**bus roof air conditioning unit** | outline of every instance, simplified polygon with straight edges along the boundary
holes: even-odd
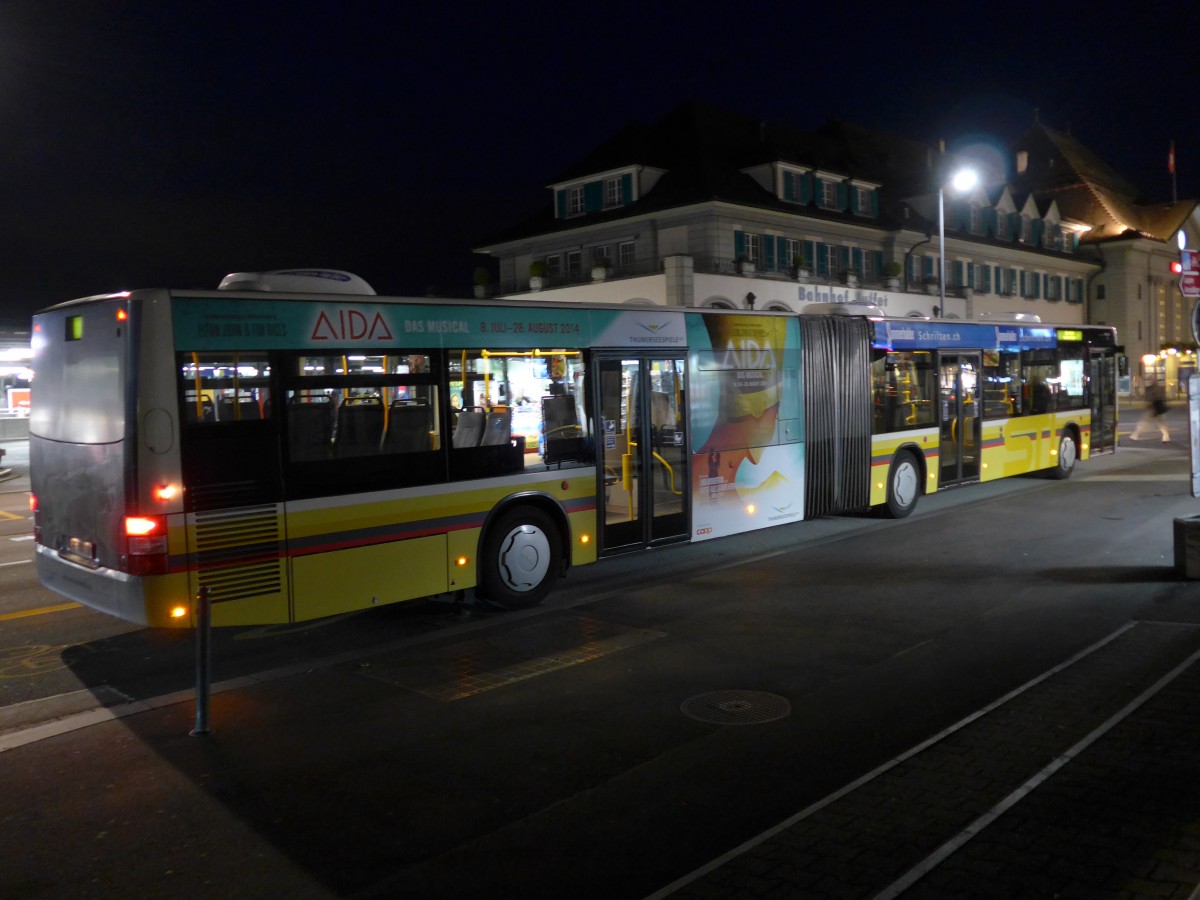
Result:
[[[219,286],[220,290],[276,292],[375,295],[373,288],[361,277],[345,271],[326,269],[291,269],[265,272],[246,272],[232,273],[224,277]]]

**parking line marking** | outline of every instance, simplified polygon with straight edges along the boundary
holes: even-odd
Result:
[[[79,608],[83,605],[75,602],[72,602],[51,606],[19,611],[10,613],[0,614],[0,621],[5,621],[19,618],[28,617]]]

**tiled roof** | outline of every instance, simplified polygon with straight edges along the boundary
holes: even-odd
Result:
[[[1188,200],[1165,204],[1147,204],[1138,189],[1071,136],[1037,122],[1023,135],[1015,149],[1029,153],[1027,169],[1013,176],[1013,188],[1033,192],[1040,205],[1052,199],[1056,202],[1063,217],[1089,224],[1093,229],[1082,238],[1084,242],[1097,242],[1120,237],[1141,236],[1167,242],[1195,210],[1196,201]]]

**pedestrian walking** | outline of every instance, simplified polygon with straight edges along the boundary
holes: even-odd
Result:
[[[1146,396],[1147,404],[1145,412],[1130,436],[1131,440],[1137,441],[1142,439],[1142,434],[1144,430],[1152,433],[1156,427],[1160,433],[1162,442],[1170,442],[1170,434],[1165,418],[1167,407],[1163,386],[1158,381],[1149,385],[1146,390]]]

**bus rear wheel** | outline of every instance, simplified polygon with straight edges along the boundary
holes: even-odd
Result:
[[[910,451],[901,451],[894,457],[889,471],[887,485],[886,513],[890,518],[899,519],[907,517],[915,508],[921,492],[921,473],[916,459]]]
[[[1062,480],[1069,478],[1074,468],[1078,456],[1076,444],[1071,434],[1063,433],[1060,437],[1057,459],[1055,466],[1047,471],[1051,478]]]
[[[509,608],[519,608],[537,605],[546,598],[562,570],[562,548],[558,528],[548,514],[534,507],[523,507],[504,513],[488,531],[483,548],[481,583],[483,597]]]

